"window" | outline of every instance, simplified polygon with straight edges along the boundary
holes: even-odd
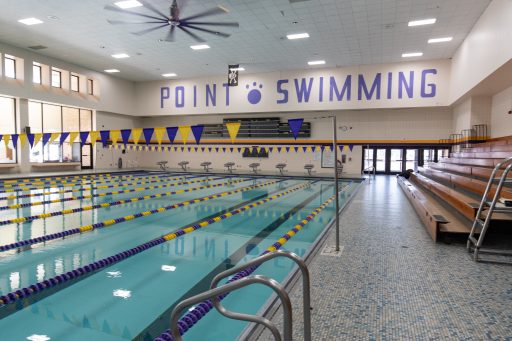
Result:
[[[42,124],[43,120],[42,113],[42,103],[29,101],[29,122],[30,132],[33,134],[42,133]],[[40,140],[36,145],[32,146],[30,153],[30,162],[37,163],[43,163],[43,152],[42,143]]]
[[[15,126],[15,100],[12,98],[0,97],[0,111],[2,119],[0,121],[0,134],[11,134],[16,133]],[[0,163],[16,163],[16,153],[14,149],[11,140],[6,147],[4,142],[0,140]]]
[[[70,80],[70,88],[72,91],[79,92],[79,76],[77,75],[72,74]]]
[[[89,79],[87,80],[88,84],[88,94],[93,95],[94,93],[94,81],[91,79]]]
[[[52,68],[51,81],[52,88],[53,87],[61,88],[61,71],[58,70],[54,68]]]
[[[5,65],[5,76],[8,78],[16,79],[16,62],[15,57],[9,55],[5,55],[4,63]]]
[[[33,83],[38,84],[42,84],[42,69],[40,64],[35,62],[33,64]]]

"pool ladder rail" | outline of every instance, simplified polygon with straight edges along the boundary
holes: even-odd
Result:
[[[246,263],[224,271],[215,276],[212,282],[209,290],[184,300],[176,305],[171,314],[170,327],[174,341],[182,341],[178,326],[179,316],[184,309],[195,304],[211,299],[213,305],[219,313],[229,318],[239,320],[251,322],[262,325],[271,331],[276,341],[292,341],[292,327],[293,323],[291,302],[289,296],[284,287],[277,281],[264,275],[253,275],[236,280],[217,287],[221,280],[249,268],[257,266],[277,257],[285,257],[290,259],[298,265],[302,274],[303,284],[304,341],[311,341],[311,326],[310,283],[309,271],[303,259],[297,255],[288,251],[278,250],[260,256]],[[267,286],[274,290],[280,300],[283,307],[284,323],[283,332],[282,336],[275,324],[264,317],[260,316],[238,313],[230,311],[223,307],[218,297],[255,283],[259,283]]]
[[[475,261],[487,261],[497,263],[512,264],[510,257],[512,254],[512,250],[503,250],[487,248],[482,248],[485,237],[491,224],[492,217],[494,213],[503,213],[508,216],[512,216],[512,208],[498,203],[501,192],[505,184],[511,184],[512,180],[507,179],[508,175],[512,169],[512,156],[503,160],[496,165],[493,170],[480,203],[467,243],[468,252],[473,252],[473,257]],[[480,253],[502,256],[508,256],[505,260],[497,259],[482,259]],[[487,201],[492,187],[497,181],[497,186],[492,201]],[[505,168],[499,177],[495,176],[501,168]],[[476,236],[477,230],[481,230],[478,239]],[[484,210],[486,211],[485,218],[482,215]]]

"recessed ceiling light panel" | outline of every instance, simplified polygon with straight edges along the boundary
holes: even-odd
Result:
[[[128,54],[124,53],[121,53],[117,54],[113,54],[112,57],[118,59],[129,58],[130,56]]]
[[[239,68],[232,68],[229,70],[236,71],[245,71],[245,68],[241,67],[237,67]]]
[[[162,76],[167,78],[171,77],[175,77],[178,75],[175,73],[165,73],[167,74],[162,74]]]
[[[403,58],[418,57],[423,56],[423,53],[421,52],[412,52],[408,53],[403,53],[402,56]]]
[[[115,69],[108,69],[104,70],[105,72],[110,73],[116,73],[120,72],[119,70]]]
[[[22,23],[26,25],[34,25],[43,23],[44,22],[36,18],[32,17],[31,18],[27,18],[18,20],[18,22]]]
[[[205,44],[202,44],[198,45],[194,45],[190,46],[191,49],[196,50],[200,50],[209,49],[210,47],[210,46]]]
[[[302,39],[308,38],[310,37],[308,33],[298,33],[296,34],[291,34],[287,35],[287,39],[291,40]]]
[[[430,18],[428,19],[424,19],[420,20],[410,21],[408,24],[409,27],[417,26],[421,26],[426,25],[435,24],[437,20],[435,19],[437,18]]]
[[[310,61],[309,60],[308,65],[312,66],[315,65],[323,65],[327,63],[323,60],[317,60],[315,61]]]
[[[127,9],[132,8],[144,6],[139,1],[133,0],[127,0],[125,1],[119,1],[114,3],[116,6],[122,9]]]
[[[433,38],[428,40],[428,43],[431,44],[436,43],[449,42],[453,40],[453,37],[443,37],[441,38]]]

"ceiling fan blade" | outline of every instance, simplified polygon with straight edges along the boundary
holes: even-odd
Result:
[[[115,25],[122,24],[145,24],[162,23],[167,22],[164,20],[155,21],[137,22],[133,22],[117,20],[106,20],[111,24]]]
[[[157,14],[162,17],[167,19],[168,17],[168,16],[156,8],[151,4],[147,1],[143,0],[138,0],[139,2],[143,4],[143,6],[147,8],[149,10],[156,14]]]
[[[187,21],[183,21],[182,19],[182,23],[184,23],[188,25],[202,25],[211,26],[230,27],[238,27],[240,26],[238,22],[201,22]]]
[[[176,41],[175,40],[175,27],[177,26],[172,25],[170,28],[168,33],[165,39],[165,41],[172,42]]]
[[[186,21],[198,18],[201,18],[214,15],[223,14],[228,13],[228,10],[221,6],[217,6],[217,7],[211,9],[185,18],[181,18],[181,21]]]
[[[230,36],[232,35],[230,34],[229,34],[212,30],[199,27],[191,25],[186,25],[186,27],[197,30],[212,34],[226,38]]]
[[[103,8],[106,10],[122,13],[127,14],[143,17],[151,19],[160,20],[164,19],[167,20],[167,17],[158,17],[141,13],[134,12],[122,9],[115,6],[109,5],[108,5]]]
[[[156,30],[164,27],[169,25],[170,24],[166,23],[165,24],[157,26],[151,28],[136,32],[132,32],[132,34],[137,35],[143,35]]]
[[[186,28],[180,25],[179,24],[178,28],[182,30],[191,37],[198,42],[200,42],[202,43],[206,41],[200,37]]]

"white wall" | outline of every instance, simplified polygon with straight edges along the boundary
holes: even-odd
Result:
[[[491,127],[491,137],[493,138],[507,136],[512,136],[512,115],[508,112],[512,110],[512,86],[492,97]]]
[[[477,22],[471,31],[452,58],[450,89],[450,100],[452,104],[463,96],[463,95],[476,86],[501,66],[512,59],[512,46],[511,42],[512,28],[512,1],[508,0],[493,0]]]

